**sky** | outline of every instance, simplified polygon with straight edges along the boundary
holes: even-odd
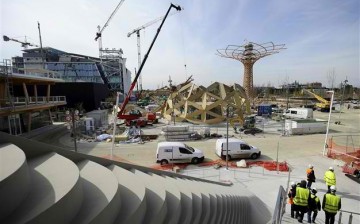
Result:
[[[175,84],[183,83],[191,74],[195,84],[207,86],[214,82],[220,82],[230,85],[234,83],[243,84],[243,65],[238,61],[217,56],[215,50],[224,48],[228,45],[242,45],[247,42],[285,44],[286,49],[278,53],[259,60],[254,66],[254,86],[275,86],[296,81],[301,83],[320,82],[329,88],[331,81],[328,74],[334,74],[336,86],[347,79],[349,84],[360,87],[359,36],[360,30],[360,0],[304,0],[298,1],[274,0],[175,0],[171,3],[182,6],[183,10],[167,18],[142,71],[142,83],[144,89],[153,89],[168,85],[169,75]],[[26,36],[28,42],[39,44],[37,20],[41,25],[43,47],[51,47],[68,52],[98,57],[98,43],[94,41],[98,25],[103,26],[120,0],[0,0],[0,34],[21,40]],[[136,34],[127,38],[127,33],[159,17],[164,16],[171,2],[167,0],[125,0],[103,33],[103,48],[121,48],[124,52],[123,57],[127,58],[126,67],[134,74],[134,70],[138,67]],[[161,22],[157,22],[140,32],[142,59],[148,49]],[[0,60],[22,55],[20,43],[0,41]]]

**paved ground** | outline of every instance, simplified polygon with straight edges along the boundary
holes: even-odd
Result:
[[[356,212],[360,211],[360,191],[359,184],[344,176],[337,164],[334,160],[322,156],[325,139],[325,134],[320,134],[296,136],[282,136],[282,124],[267,119],[262,122],[258,123],[258,127],[265,130],[265,134],[258,134],[254,136],[235,134],[231,128],[229,134],[242,139],[260,148],[262,152],[261,160],[276,160],[277,156],[279,161],[287,161],[293,168],[290,177],[290,181],[299,181],[306,178],[305,171],[309,163],[314,165],[317,181],[314,185],[318,190],[321,200],[326,189],[323,179],[323,175],[329,166],[334,166],[337,177],[337,183],[338,193],[342,198],[343,209]],[[195,166],[189,166],[187,169],[182,171],[184,174],[222,181],[232,181],[234,184],[246,186],[267,204],[271,210],[275,207],[276,196],[280,185],[286,187],[288,180],[288,173],[282,173],[272,172],[264,170],[260,167],[254,167],[250,169],[238,169],[229,171],[221,169],[217,170],[211,167],[201,169]],[[336,140],[346,145],[347,135],[357,135],[359,136],[351,138],[355,145],[359,146],[360,116],[360,110],[346,110],[342,113],[333,113],[331,119],[329,137],[342,135],[344,137],[336,137]],[[113,153],[114,155],[130,162],[145,166],[151,166],[155,165],[155,156],[156,146],[159,141],[163,141],[164,137],[158,137],[160,139],[142,144],[133,143],[131,144],[116,144]],[[69,133],[65,128],[58,128],[55,134],[48,133],[48,137],[41,135],[36,135],[32,138],[65,147],[72,148],[74,144],[71,140]],[[110,154],[111,150],[111,143],[99,142],[88,143],[86,142],[77,143],[79,152],[100,156],[106,156]],[[207,139],[205,140],[186,142],[190,145],[202,149],[207,160],[215,160],[219,159],[214,152],[216,139]],[[160,128],[165,124],[160,124],[155,126],[143,129],[146,134],[156,134],[160,133]],[[211,132],[222,134],[226,134],[226,125],[222,124],[217,127],[212,127]],[[314,112],[315,118],[327,120],[329,113]],[[318,218],[319,223],[324,223],[324,213],[321,211]],[[290,223],[295,221],[286,215],[283,222]],[[360,223],[360,217],[355,215],[353,223]],[[334,122],[338,120],[340,115],[341,125],[335,125]],[[347,220],[347,214],[344,219]]]

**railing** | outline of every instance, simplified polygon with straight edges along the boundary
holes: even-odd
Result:
[[[286,192],[282,186],[280,186],[279,189],[278,193],[275,207],[271,223],[274,224],[280,224],[282,219],[283,214],[285,213],[284,204],[286,204]]]
[[[262,130],[264,132],[260,133],[255,133],[258,135],[264,135],[265,133],[270,134],[277,134],[275,135],[283,134],[284,130],[284,124],[283,122],[279,123],[274,122],[269,118],[262,118],[256,123],[255,127]],[[189,131],[196,132],[204,132],[207,127],[209,129],[211,134],[215,133],[217,134],[221,134],[225,136],[226,132],[227,131],[219,131],[222,130],[225,126],[226,128],[226,122],[211,126],[207,125],[195,125],[189,126]],[[229,125],[229,135],[239,134],[240,139],[242,137],[243,133],[239,131],[235,134],[233,127]],[[168,123],[170,123],[172,126],[173,122],[174,121],[172,121]],[[241,126],[237,125],[235,126],[238,128]]]
[[[206,179],[210,179],[220,181],[225,181],[221,178],[224,177],[231,177],[235,180],[236,180],[240,173],[247,173],[248,177],[253,177],[258,175],[262,175],[265,176],[265,168],[263,164],[263,166],[253,165],[248,165],[247,170],[246,169],[236,168],[231,168],[230,166],[225,170],[220,168],[225,168],[226,166],[222,166],[215,171],[216,167],[215,169],[216,164],[215,163],[213,167],[210,166],[206,168],[200,169],[182,169],[180,173],[184,175],[190,176],[194,176],[198,178]],[[288,174],[287,177],[287,185],[289,185],[291,169],[289,164],[287,163],[286,163],[289,168]],[[254,167],[258,167],[257,171],[252,171]],[[273,171],[269,171],[271,172],[275,172],[279,173],[278,169]],[[175,163],[174,166],[176,166]]]
[[[349,213],[350,215],[349,214],[348,224],[352,224],[353,214],[358,215],[360,216],[360,213],[343,210],[340,210],[340,212],[338,218],[338,224],[339,224],[343,223],[341,222],[342,220],[342,216],[343,214],[341,213]]]
[[[37,97],[29,97],[27,102],[27,100],[26,97],[14,97],[13,100],[14,102],[12,103],[16,106],[20,106],[39,105],[57,103],[66,103],[66,96],[50,96],[49,98],[45,96],[39,96]],[[0,107],[0,109],[2,109],[10,107],[8,100],[4,99],[0,99],[0,101],[3,106]]]

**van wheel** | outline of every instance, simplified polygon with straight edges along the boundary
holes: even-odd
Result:
[[[258,158],[258,154],[255,153],[251,155],[251,159],[257,159]]]
[[[191,162],[191,163],[195,164],[199,163],[199,159],[196,157],[192,159]]]
[[[161,166],[162,165],[165,165],[169,163],[167,160],[164,159],[160,161]]]

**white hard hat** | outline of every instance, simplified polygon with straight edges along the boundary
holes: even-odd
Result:
[[[332,167],[328,167],[330,168],[328,169],[333,171],[335,169]]]
[[[295,186],[296,184],[294,181],[290,183],[291,186]]]
[[[330,188],[331,191],[336,191],[336,186],[332,185]]]
[[[313,165],[311,164],[307,165],[310,167],[308,168],[313,168]]]

